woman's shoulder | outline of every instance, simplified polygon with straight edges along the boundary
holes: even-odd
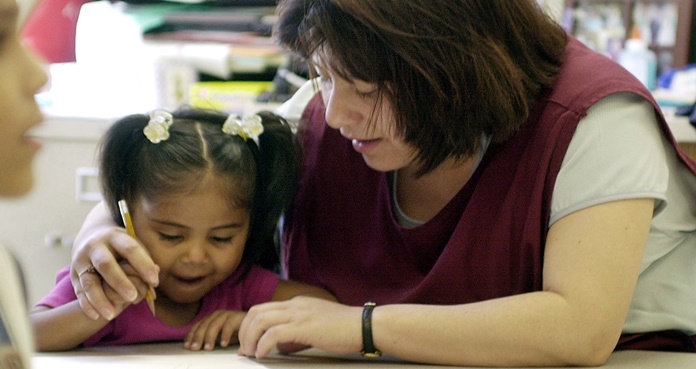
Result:
[[[559,71],[555,85],[548,94],[546,100],[576,111],[583,116],[592,105],[610,95],[623,92],[632,93],[652,102],[652,94],[636,78],[618,64],[607,57],[590,49],[579,41],[570,37],[564,57],[563,65]]]
[[[670,151],[669,145],[661,131],[650,103],[633,94],[620,93],[611,95],[599,101],[590,108],[586,117],[580,121],[566,152],[555,185],[552,201],[550,225],[566,215],[583,208],[602,203],[630,197],[648,197],[656,199],[656,213],[665,206],[669,172],[667,165],[667,156]]]

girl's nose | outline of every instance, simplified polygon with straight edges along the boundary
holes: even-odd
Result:
[[[208,257],[205,245],[198,242],[191,242],[182,256],[182,262],[187,263],[194,263],[199,264],[204,263],[208,261]]]

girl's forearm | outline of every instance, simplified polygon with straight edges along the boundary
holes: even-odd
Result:
[[[109,322],[102,318],[94,320],[86,316],[82,311],[77,301],[72,301],[69,303],[55,308],[37,307],[30,314],[30,319],[33,327],[36,340],[36,347],[37,351],[57,351],[74,349],[105,326]]]
[[[283,301],[299,296],[314,297],[336,302],[335,296],[322,288],[293,281],[285,280],[281,280],[278,285],[273,295],[272,301]]]

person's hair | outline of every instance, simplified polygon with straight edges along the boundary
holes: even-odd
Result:
[[[281,0],[278,7],[278,19],[273,30],[278,42],[306,59],[311,65],[313,57],[347,81],[360,80],[378,85],[379,99],[385,98],[394,108],[396,131],[400,137],[417,149],[421,175],[432,170],[448,158],[464,158],[476,153],[483,135],[490,135],[495,143],[505,141],[526,121],[537,99],[553,84],[561,64],[567,38],[566,32],[538,6],[535,0],[407,0]]]
[[[113,124],[102,139],[100,146],[99,176],[104,200],[114,221],[123,226],[117,202],[123,198],[130,204],[141,197],[150,199],[172,193],[188,193],[207,175],[211,174],[228,182],[230,205],[249,209],[251,222],[249,234],[242,261],[258,264],[269,269],[277,269],[279,258],[275,244],[276,229],[280,217],[292,200],[297,182],[299,150],[295,136],[287,122],[281,117],[269,112],[259,112],[265,130],[258,138],[258,146],[250,137],[246,140],[239,136],[228,135],[222,131],[223,124],[229,115],[223,112],[186,108],[173,113],[173,122],[169,129],[170,136],[167,140],[154,144],[147,139],[143,132],[150,119],[148,115],[138,114],[125,117]]]

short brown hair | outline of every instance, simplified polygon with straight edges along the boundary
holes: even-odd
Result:
[[[475,154],[483,135],[490,135],[495,142],[507,140],[526,120],[536,100],[544,90],[553,86],[561,61],[568,35],[532,0],[280,0],[279,17],[274,31],[278,41],[309,61],[314,54],[328,51],[331,57],[324,61],[329,68],[348,80],[356,79],[378,84],[380,95],[386,97],[393,106],[398,134],[417,149],[421,175],[428,172],[448,158],[463,158]]]

